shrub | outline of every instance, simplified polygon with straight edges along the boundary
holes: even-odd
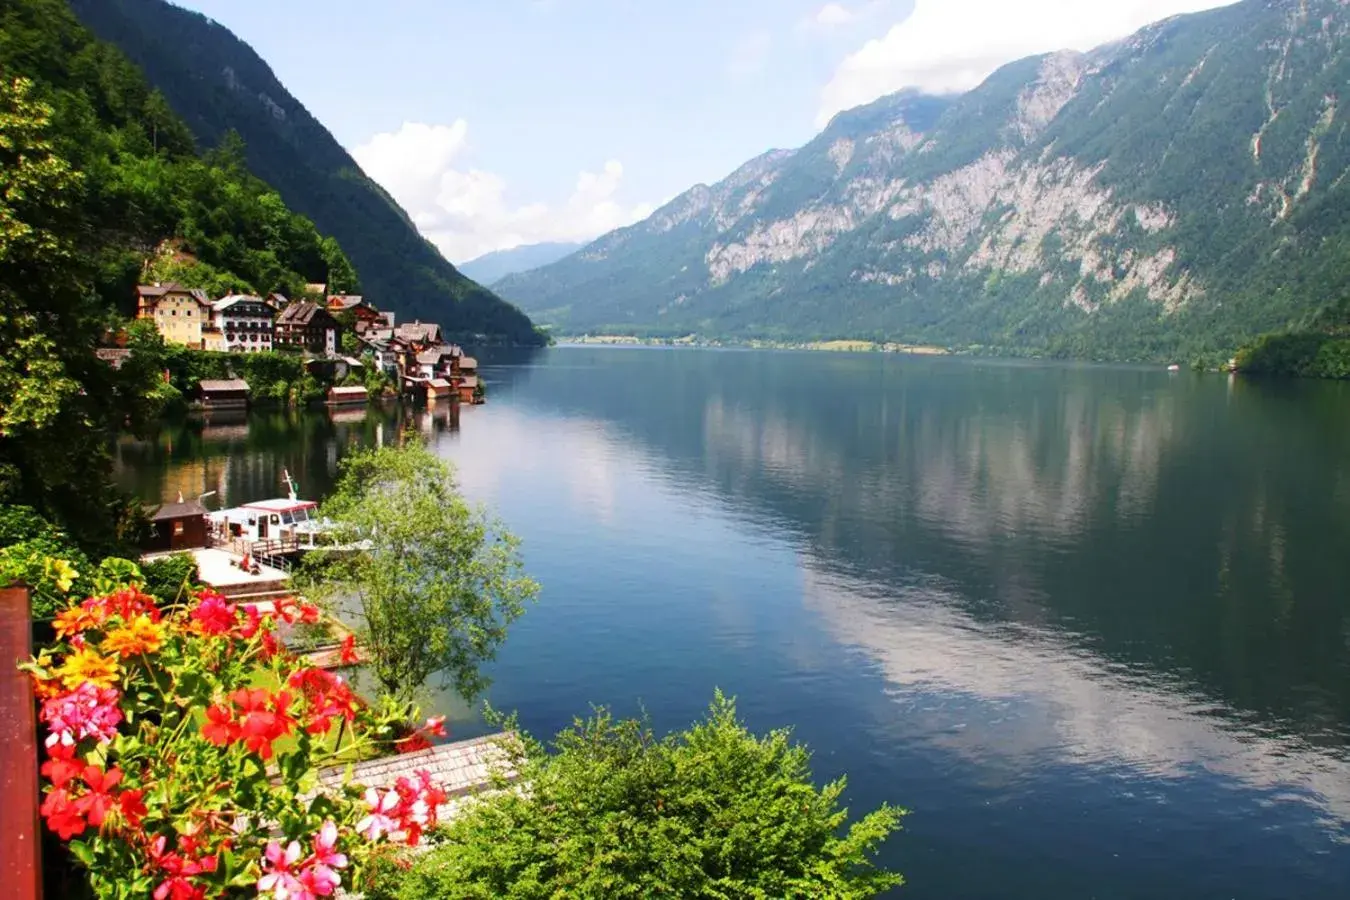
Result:
[[[756,738],[737,720],[734,703],[718,694],[705,720],[676,735],[657,740],[642,721],[616,721],[603,711],[560,734],[552,754],[527,739],[512,751],[511,763],[528,788],[502,791],[479,800],[445,827],[441,842],[404,871],[386,861],[373,871],[367,896],[403,898],[645,898],[659,896],[693,898],[871,897],[903,882],[899,875],[878,869],[872,860],[877,847],[898,825],[903,811],[885,805],[844,829],[848,812],[839,808],[843,780],[818,789],[811,783],[808,752],[781,730]]]
[[[144,592],[156,598],[163,606],[185,601],[201,587],[198,583],[198,568],[195,557],[189,553],[177,553],[144,562],[139,566],[145,578]]]

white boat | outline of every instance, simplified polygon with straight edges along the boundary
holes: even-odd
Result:
[[[298,498],[294,481],[285,470],[282,475],[288,487],[288,497],[256,501],[210,513],[208,517],[213,536],[220,542],[256,553],[262,550],[285,553],[314,549],[320,546],[324,533],[331,530],[333,523],[318,516],[318,503]]]

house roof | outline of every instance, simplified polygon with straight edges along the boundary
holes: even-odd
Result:
[[[330,394],[340,396],[347,396],[368,395],[367,388],[360,386],[335,386],[330,389]]]
[[[176,282],[172,282],[161,285],[137,285],[137,292],[139,297],[152,303],[156,303],[168,294],[184,294],[192,296],[202,306],[207,307],[211,305],[206,293],[199,289],[190,289]]]
[[[229,295],[218,300],[211,304],[214,311],[221,312],[234,306],[242,301],[249,301],[261,304],[271,308],[263,298],[249,295]]]
[[[411,323],[405,323],[396,327],[396,334],[406,340],[424,343],[440,340],[440,326],[434,323],[415,322]]]
[[[460,368],[466,370],[476,370],[477,366],[477,362],[475,358],[465,356],[460,359]]]
[[[229,379],[227,380],[204,380],[200,381],[199,386],[202,392],[221,392],[248,391],[248,384],[242,379]]]
[[[108,363],[115,369],[119,369],[132,354],[131,349],[119,348],[97,348],[95,352],[96,357]]]
[[[364,298],[360,295],[335,295],[327,298],[327,303],[330,308],[349,309],[364,305]]]
[[[162,505],[150,514],[151,521],[159,521],[196,516],[207,516],[207,509],[198,501],[185,502],[167,503]]]
[[[427,386],[441,390],[450,389],[452,386],[451,382],[445,379],[437,378],[426,382]]]
[[[478,384],[478,378],[475,376],[462,376],[460,383],[460,387],[465,387],[476,388]]]
[[[297,325],[308,325],[320,312],[327,316],[327,310],[310,301],[291,302],[280,314],[277,320],[278,324]]]

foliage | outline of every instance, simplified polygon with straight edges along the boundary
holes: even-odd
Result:
[[[337,523],[332,539],[339,545],[365,544],[361,552],[314,552],[305,557],[307,579],[314,596],[356,600],[363,625],[360,634],[372,670],[386,693],[408,700],[437,672],[465,698],[473,698],[487,686],[480,664],[493,658],[510,625],[537,594],[537,585],[521,573],[517,539],[464,500],[457,489],[452,468],[409,433],[401,445],[352,452],[344,459],[341,477],[333,495],[323,504],[322,515]]]
[[[86,871],[98,897],[329,896],[388,840],[417,844],[422,830],[435,826],[437,808],[446,797],[424,772],[387,793],[320,785],[317,768],[391,747],[404,711],[387,705],[377,710],[361,703],[342,679],[295,659],[277,645],[277,623],[314,619],[318,609],[286,600],[266,615],[205,591],[165,611],[139,588],[136,566],[123,562],[103,567],[96,582],[97,595],[64,609],[54,623],[59,642],[20,667],[32,674],[47,731],[42,815]]]
[[[166,606],[184,602],[202,587],[198,582],[198,569],[195,557],[190,553],[174,553],[142,562],[140,568],[144,578],[143,590],[161,604]]]
[[[115,44],[143,69],[203,146],[216,146],[233,130],[243,138],[234,159],[270,184],[291,207],[313,219],[334,241],[321,247],[326,263],[310,280],[327,282],[331,292],[355,292],[355,270],[359,271],[364,292],[403,317],[442,322],[448,339],[470,342],[477,333],[496,341],[531,344],[539,341],[528,318],[513,306],[463,276],[426,240],[388,194],[365,175],[344,148],[282,87],[264,61],[223,27],[197,13],[154,0],[73,0],[71,6],[89,28]],[[338,243],[349,251],[352,262],[335,249]]]
[[[67,592],[72,590],[85,591],[88,587],[87,580],[81,576],[91,570],[90,562],[65,532],[43,518],[29,506],[0,506],[0,584],[24,583],[32,589],[32,616],[39,619],[54,615]]]
[[[874,867],[876,847],[898,827],[903,811],[886,805],[844,828],[848,813],[838,805],[845,786],[843,779],[818,790],[811,782],[808,751],[782,730],[757,738],[738,721],[733,702],[718,693],[705,720],[680,733],[658,740],[644,721],[616,721],[605,710],[559,734],[552,754],[527,740],[511,749],[510,765],[530,788],[500,792],[474,805],[448,825],[440,843],[403,874],[386,865],[368,896],[412,898],[643,898],[661,896],[696,898],[872,897],[903,882],[900,876]]]

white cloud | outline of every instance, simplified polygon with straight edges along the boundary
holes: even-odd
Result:
[[[813,17],[814,24],[823,28],[832,28],[848,24],[854,20],[855,14],[849,9],[838,3],[831,2],[822,7]]]
[[[1065,49],[1085,51],[1125,36],[1150,23],[1177,14],[1228,5],[1233,0],[1110,0],[1104,3],[1079,0],[917,0],[912,14],[881,38],[872,40],[843,61],[822,93],[818,124],[824,125],[832,115],[909,86],[936,93],[962,92],[975,87],[999,66],[1025,56]]]
[[[364,171],[393,195],[419,229],[453,262],[463,262],[491,251],[546,241],[584,241],[646,217],[654,210],[650,204],[626,206],[617,199],[624,171],[620,161],[608,160],[599,172],[580,172],[570,196],[561,204],[531,203],[514,206],[508,199],[508,183],[495,173],[462,164],[468,145],[468,123],[461,118],[449,126],[407,122],[398,131],[378,134],[351,152]]]
[[[767,64],[772,46],[772,36],[767,32],[760,31],[746,36],[734,47],[728,65],[728,72],[735,77],[744,77],[753,75],[763,71]]]

